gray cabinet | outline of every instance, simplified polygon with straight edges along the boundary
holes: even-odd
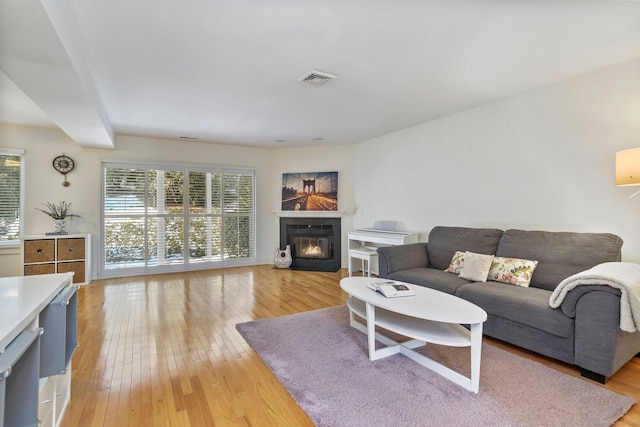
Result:
[[[18,336],[5,350],[0,356],[0,427],[25,426],[38,426],[38,406],[39,384],[40,337],[43,331],[42,327],[21,332]]]
[[[70,398],[70,380],[71,358],[77,346],[77,323],[78,299],[77,292],[80,286],[68,285],[39,313],[39,324],[45,329],[40,341],[40,364],[39,368],[40,384],[39,404],[37,410],[42,427],[54,427],[59,425]]]
[[[77,294],[78,286],[71,286],[64,288],[39,314],[39,325],[44,327],[44,333],[41,339],[40,378],[64,374],[70,361],[71,357],[77,346]]]
[[[77,345],[77,292],[79,287],[71,284],[72,274],[54,274],[0,278],[0,305],[3,309],[0,314],[0,427],[29,426],[58,427],[70,400],[71,357]]]

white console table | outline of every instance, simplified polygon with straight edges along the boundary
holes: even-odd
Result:
[[[70,399],[71,356],[77,344],[77,286],[72,285],[73,273],[68,273],[0,278],[0,427],[24,425],[58,426]]]

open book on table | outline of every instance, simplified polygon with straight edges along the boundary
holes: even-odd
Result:
[[[377,282],[366,285],[371,289],[382,294],[383,295],[388,298],[396,297],[411,296],[415,295],[415,292],[406,285],[392,281],[386,281],[382,282]]]

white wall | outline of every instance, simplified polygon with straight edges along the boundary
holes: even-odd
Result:
[[[635,189],[614,186],[614,162],[616,150],[640,147],[640,60],[634,60],[596,72],[357,144],[354,151],[356,228],[369,225],[375,219],[393,219],[401,221],[403,229],[420,232],[422,241],[434,225],[447,225],[616,233],[624,239],[623,260],[640,262],[640,196],[628,199]]]
[[[232,166],[255,169],[257,186],[256,197],[257,215],[257,263],[273,263],[274,252],[279,243],[278,220],[273,211],[280,211],[282,172],[339,171],[339,210],[353,212],[352,146],[333,146],[291,149],[266,149],[193,142],[123,136],[117,137],[115,150],[106,150],[81,148],[59,129],[0,124],[0,147],[25,148],[26,154],[25,235],[42,234],[52,230],[53,224],[49,217],[33,209],[48,201],[56,202],[64,200],[72,203],[72,212],[81,215],[83,219],[68,221],[69,232],[88,233],[93,234],[93,274],[95,279],[98,269],[98,250],[100,246],[101,161],[176,162]],[[0,249],[0,277],[22,274],[19,249]],[[69,187],[62,187],[63,178],[51,165],[52,159],[64,152],[76,161],[76,169],[68,175]],[[344,234],[351,227],[352,221],[351,217],[343,219]],[[343,265],[347,260],[343,255]]]
[[[90,233],[94,236],[93,245],[93,274],[95,278],[98,271],[98,249],[100,245],[101,161],[178,162],[237,166],[255,169],[257,182],[269,181],[267,150],[262,149],[146,138],[118,136],[115,150],[88,149],[79,147],[60,130],[10,125],[0,125],[0,147],[26,148],[25,235],[42,234],[52,229],[52,220],[44,214],[35,210],[42,202],[66,200],[72,203],[72,211],[83,217],[68,222],[68,231]],[[76,160],[76,169],[68,175],[69,187],[62,187],[63,177],[51,167],[52,159],[63,152]],[[19,275],[21,271],[19,251],[7,249],[0,258],[0,276]],[[258,206],[257,225],[258,232],[266,227],[264,223],[268,219],[261,208],[268,204],[265,193],[258,193],[256,202]],[[258,246],[258,259],[267,258],[266,253]],[[258,233],[258,243],[262,240]]]
[[[55,202],[63,200],[71,203],[72,212],[81,215],[84,219],[68,221],[69,232],[86,232],[95,233],[99,228],[100,184],[99,154],[97,150],[83,149],[76,144],[61,131],[57,129],[21,126],[2,124],[0,128],[0,147],[25,148],[26,181],[25,208],[25,235],[42,234],[53,229],[53,222],[51,218],[35,209],[44,207],[40,204],[48,201]],[[19,249],[3,250],[0,259],[0,276],[22,275],[22,267]],[[76,169],[68,175],[70,187],[62,187],[64,177],[52,168],[52,159],[64,152],[76,161]],[[97,168],[94,175],[93,168]]]
[[[279,241],[277,216],[272,212],[280,210],[281,177],[283,172],[339,171],[339,210],[347,213],[343,220],[343,244],[346,248],[346,230],[371,226],[378,219],[398,220],[402,229],[419,232],[423,241],[434,225],[450,225],[617,233],[624,239],[623,256],[625,260],[640,262],[640,236],[639,232],[640,195],[628,200],[634,189],[614,187],[614,157],[617,150],[640,147],[640,63],[639,59],[367,141],[351,146],[264,149],[124,136],[118,137],[115,150],[84,149],[78,146],[60,130],[0,124],[0,146],[27,149],[27,180],[25,234],[40,234],[52,229],[51,219],[33,208],[47,201],[67,200],[82,218],[69,223],[70,231],[91,233],[99,237],[100,205],[100,162],[112,160],[203,163],[241,166],[255,169],[257,181],[257,254],[259,263],[272,263],[273,252]],[[63,177],[51,167],[52,159],[63,152],[77,160],[76,170],[69,174],[70,187],[62,187]],[[21,270],[19,253],[14,249],[0,251],[0,276],[19,275]],[[96,237],[94,250],[100,246]]]
[[[347,232],[353,229],[354,194],[353,155],[354,145],[342,145],[328,146],[300,148],[280,148],[270,150],[270,163],[271,179],[268,190],[271,194],[267,197],[269,201],[270,211],[281,211],[281,205],[282,173],[308,172],[338,172],[338,211],[343,212],[342,223],[342,266],[347,266]],[[272,243],[271,254],[272,258],[279,241],[279,218],[272,212],[270,225],[263,235],[266,240]],[[268,262],[274,262],[271,258]]]
[[[181,162],[193,164],[223,165],[254,169],[256,176],[256,221],[257,259],[259,263],[265,263],[273,257],[271,246],[266,243],[263,234],[270,226],[269,222],[271,214],[268,208],[271,202],[269,191],[264,191],[263,183],[271,181],[272,174],[269,168],[269,150],[265,149],[195,142],[189,142],[148,138],[118,136],[116,142],[116,150],[104,153],[102,157],[105,161],[119,160],[124,161],[141,160],[151,162]]]

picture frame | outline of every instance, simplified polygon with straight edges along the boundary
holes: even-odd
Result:
[[[302,173],[283,173],[282,180],[282,211],[337,211],[338,203],[338,172],[304,172]]]

